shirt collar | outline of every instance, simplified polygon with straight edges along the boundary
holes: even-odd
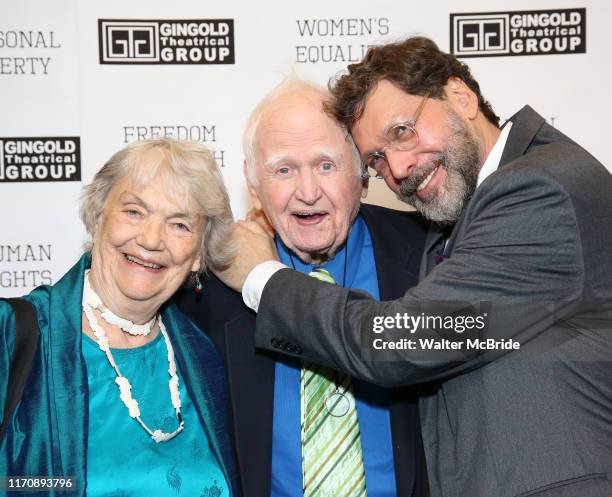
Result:
[[[497,141],[488,156],[479,173],[477,181],[477,186],[479,186],[486,178],[497,170],[499,166],[504,148],[506,144],[510,130],[512,126],[512,122],[508,121],[502,129]]]

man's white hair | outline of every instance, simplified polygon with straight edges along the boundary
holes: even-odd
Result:
[[[318,84],[311,81],[301,79],[292,76],[286,79],[271,91],[262,99],[251,113],[248,119],[243,135],[243,151],[246,163],[247,179],[252,186],[257,186],[255,153],[257,140],[257,132],[263,115],[268,108],[282,98],[295,95],[299,95],[309,100],[320,100],[321,104],[331,96],[325,88]],[[356,174],[361,177],[363,168],[359,152],[350,134],[346,131],[346,139],[350,146],[353,153],[356,171]],[[337,126],[343,129],[339,122]],[[320,112],[324,112],[322,107]]]

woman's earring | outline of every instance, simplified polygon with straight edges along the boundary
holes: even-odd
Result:
[[[200,294],[202,291],[202,284],[199,277],[196,276],[196,283],[194,289],[194,290],[196,294]]]

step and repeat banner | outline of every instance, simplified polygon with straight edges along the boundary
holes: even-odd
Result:
[[[612,99],[609,92],[612,4],[602,1],[485,1],[391,2],[311,0],[305,4],[278,0],[259,2],[232,0],[221,2],[143,0],[94,2],[70,0],[0,0],[0,296],[24,295],[37,285],[55,283],[79,256],[86,237],[78,217],[80,189],[113,153],[131,141],[165,136],[199,141],[212,149],[225,177],[236,218],[244,216],[250,205],[242,174],[241,132],[250,111],[268,91],[291,73],[326,85],[329,78],[361,59],[369,46],[421,33],[434,39],[441,47],[465,59],[497,113],[505,119],[527,103],[611,168],[612,154],[609,148]],[[400,205],[379,180],[372,180],[367,201],[395,207]]]

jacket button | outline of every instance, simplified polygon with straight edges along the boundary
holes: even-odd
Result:
[[[276,338],[272,338],[270,342],[271,344],[274,348],[278,348],[279,346],[279,340]]]
[[[297,346],[295,347],[294,348],[294,353],[298,355],[302,355],[303,353],[303,351],[301,347]]]

